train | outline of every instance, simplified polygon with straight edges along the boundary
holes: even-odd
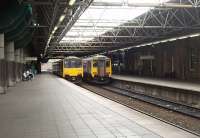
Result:
[[[53,73],[57,75],[73,82],[77,83],[81,81],[82,81],[83,75],[83,70],[82,59],[74,56],[68,56],[70,57],[66,57],[63,59],[53,63]]]
[[[67,57],[61,60],[54,63],[53,64],[53,73],[66,79],[76,83],[80,83],[83,80],[89,82],[93,82],[99,84],[105,84],[110,82],[112,73],[112,68],[111,59],[105,56],[101,55],[96,55],[98,56],[94,56],[86,58],[80,59],[82,58],[75,57],[73,56]]]
[[[93,82],[101,84],[109,83],[111,79],[112,72],[112,68],[111,59],[106,56],[100,55],[95,56],[86,58],[83,59],[83,79],[87,81]]]

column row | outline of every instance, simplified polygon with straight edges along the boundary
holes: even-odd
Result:
[[[6,91],[9,86],[14,86],[17,81],[18,83],[21,79],[23,69],[24,57],[24,53],[23,49],[15,49],[14,44],[14,42],[10,42],[5,44],[4,35],[5,34],[0,34],[0,94],[6,93]]]

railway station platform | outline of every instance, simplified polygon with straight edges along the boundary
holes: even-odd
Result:
[[[183,130],[170,125],[138,112],[129,108],[95,94],[63,79],[49,74],[43,74],[35,77],[33,81],[22,82],[15,85],[15,87],[9,87],[7,94],[3,95],[0,95],[0,137],[3,138],[117,138],[178,138],[176,137],[185,138],[198,138],[198,137]]]
[[[167,80],[152,78],[147,78],[131,76],[121,75],[112,75],[113,83],[111,84],[115,87],[133,92],[135,92],[160,99],[170,101],[172,101],[179,104],[183,104],[189,106],[200,109],[200,86],[198,83],[180,82],[182,81]]]
[[[200,87],[199,83],[193,83],[185,82],[170,80],[159,79],[139,77],[134,76],[118,75],[112,75],[112,78],[115,79],[121,80],[134,82],[139,83],[147,84],[152,85],[159,86],[172,88],[186,90],[200,92]]]

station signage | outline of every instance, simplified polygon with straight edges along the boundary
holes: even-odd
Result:
[[[37,61],[37,57],[25,57],[25,61]]]
[[[140,60],[154,60],[156,58],[154,56],[150,55],[146,55],[144,56],[140,56]]]

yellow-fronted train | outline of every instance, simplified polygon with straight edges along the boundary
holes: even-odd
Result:
[[[61,60],[54,63],[53,64],[53,73],[57,75],[67,79],[68,80],[73,81],[71,82],[77,83],[81,82],[83,77],[83,70],[82,59],[74,56],[70,56],[68,57],[67,57]]]
[[[97,55],[99,56],[95,56],[86,58],[83,59],[83,79],[89,81],[89,82],[93,82],[97,84],[104,84],[109,83],[111,79],[112,69],[111,63],[111,59],[107,57],[102,55]]]

